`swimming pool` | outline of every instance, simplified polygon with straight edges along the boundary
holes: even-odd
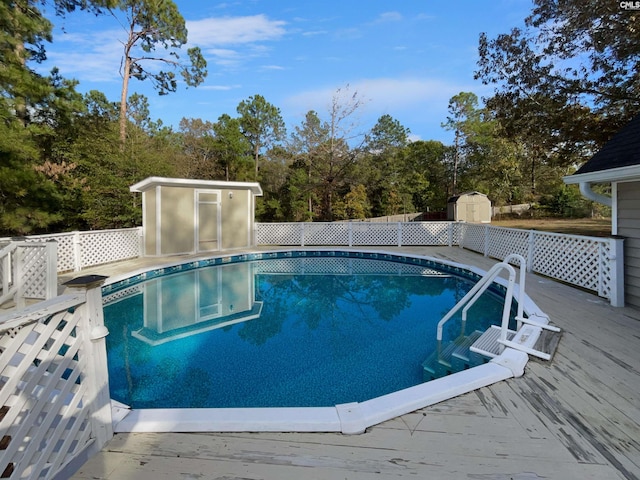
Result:
[[[402,407],[413,394],[424,397],[429,385],[456,385],[452,378],[461,375],[476,384],[477,369],[492,370],[490,377],[507,375],[506,368],[488,364],[423,384],[427,363],[437,355],[435,324],[479,278],[479,273],[459,265],[444,263],[421,257],[401,256],[383,252],[361,252],[330,250],[294,250],[219,257],[148,271],[103,287],[109,348],[111,393],[114,399],[133,407],[116,431],[164,431],[175,428],[167,425],[198,423],[201,430],[203,417],[214,420],[207,430],[272,430],[279,412],[286,417],[285,425],[277,428],[289,431],[292,419],[300,425],[293,430],[361,430],[363,408],[398,397],[392,410]],[[494,295],[484,298],[466,331],[483,330],[499,321],[501,304],[496,298],[502,287],[494,286]],[[460,322],[450,322],[445,333],[445,342],[461,336]],[[483,361],[469,361],[460,368],[469,368]],[[267,418],[256,422],[256,415],[268,411]],[[190,388],[179,382],[187,378]]]

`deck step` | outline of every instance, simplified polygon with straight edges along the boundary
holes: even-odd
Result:
[[[460,360],[464,362],[468,362],[470,357],[469,353],[471,345],[475,343],[478,338],[484,333],[480,331],[474,331],[462,341],[460,343],[456,343],[455,348],[451,351],[451,356]]]
[[[498,342],[501,332],[501,327],[493,325],[488,329],[470,346],[469,350],[484,356],[492,358],[496,357],[501,354],[504,349],[504,346]],[[512,340],[517,332],[511,330],[507,330],[507,340]]]
[[[461,336],[448,343],[444,349],[435,352],[422,363],[424,377],[425,381],[430,380],[451,374],[455,371],[462,370],[484,362],[479,357],[472,358],[473,354],[469,350],[470,346],[482,335],[482,331],[474,331],[468,336]]]

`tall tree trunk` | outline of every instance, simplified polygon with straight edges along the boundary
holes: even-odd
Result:
[[[14,105],[16,117],[24,128],[27,126],[27,115],[26,98],[16,96],[14,100],[15,101]],[[14,50],[16,57],[19,60],[21,68],[26,69],[26,61],[24,55],[25,46],[22,40],[16,32],[16,42]],[[17,12],[16,17],[24,15],[26,7],[19,4],[17,1],[14,5],[14,10]],[[17,31],[17,26],[12,25],[16,29]]]
[[[258,178],[259,164],[258,166],[259,158],[259,154],[260,146],[258,142],[257,141],[254,147],[254,155],[255,167],[254,180],[258,182]]]
[[[128,48],[125,48],[125,59],[123,71],[123,77],[121,94],[120,107],[119,129],[120,147],[123,151],[125,147],[126,137],[127,115],[127,108],[128,86],[131,64],[131,59],[129,56]]]

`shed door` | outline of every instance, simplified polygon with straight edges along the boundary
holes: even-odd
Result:
[[[195,237],[196,241],[196,252],[216,251],[220,249],[220,225],[221,221],[220,214],[220,191],[200,191],[196,190],[196,223],[195,227],[196,233]]]
[[[465,221],[470,222],[476,223],[480,222],[480,216],[478,210],[478,205],[474,202],[466,204],[466,216]]]

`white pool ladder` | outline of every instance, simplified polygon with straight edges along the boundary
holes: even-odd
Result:
[[[524,318],[524,296],[526,261],[520,254],[510,254],[501,262],[493,266],[476,284],[439,322],[437,328],[437,338],[439,346],[442,338],[444,324],[449,320],[462,308],[462,320],[463,330],[466,323],[468,310],[488,288],[503,270],[508,271],[508,276],[501,326],[492,326],[487,330],[471,345],[470,350],[488,357],[497,357],[507,346],[522,351],[546,360],[550,360],[550,354],[535,349],[534,346],[541,333],[542,329],[559,332],[559,328],[549,325],[549,317],[541,312],[530,313],[528,317]],[[517,326],[516,332],[508,329],[514,289],[516,281],[516,272],[509,262],[514,260],[518,261],[520,268],[518,302],[518,307],[516,316]]]

